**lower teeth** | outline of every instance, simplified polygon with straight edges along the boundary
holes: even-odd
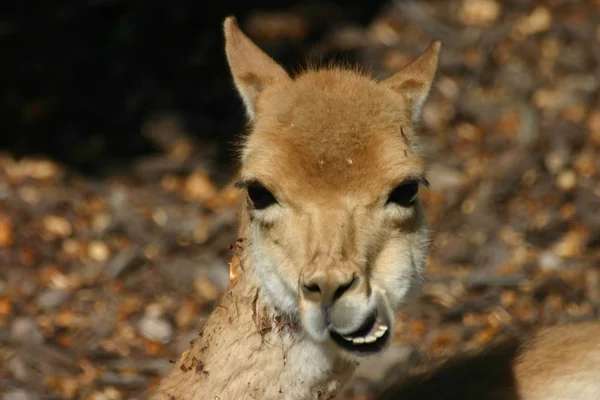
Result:
[[[378,324],[376,328],[373,333],[368,336],[364,337],[358,337],[354,338],[349,336],[343,336],[343,339],[357,345],[368,343],[374,343],[377,339],[382,337],[388,329],[387,325]]]

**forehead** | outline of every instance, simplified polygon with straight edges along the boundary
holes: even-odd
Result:
[[[415,152],[406,134],[411,131],[408,115],[400,96],[367,78],[350,71],[329,70],[307,73],[287,86],[265,94],[258,103],[256,123],[243,148],[243,178],[259,179],[265,184],[280,190],[300,191],[295,196],[301,195],[314,196],[316,191],[322,196],[332,192],[378,192],[406,177],[421,177],[424,173],[423,161]]]

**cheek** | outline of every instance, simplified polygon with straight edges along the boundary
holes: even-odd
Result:
[[[426,250],[419,246],[409,242],[406,238],[390,240],[381,251],[374,264],[371,277],[374,287],[385,290],[385,295],[391,306],[395,309],[403,305],[413,293],[417,292],[419,288],[421,279],[423,273],[426,254]]]
[[[268,258],[271,264],[287,283],[291,287],[296,288],[298,283],[301,264],[301,243],[296,236],[294,230],[288,225],[294,225],[285,220],[269,226],[258,228],[258,243],[262,249],[263,256]]]

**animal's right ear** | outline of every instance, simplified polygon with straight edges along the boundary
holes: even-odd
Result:
[[[246,107],[247,113],[250,119],[253,120],[256,113],[256,103],[259,96],[263,90],[272,85],[292,80],[285,70],[257,46],[239,29],[235,17],[229,16],[224,21],[225,46],[226,54],[230,69],[237,89],[241,96]]]

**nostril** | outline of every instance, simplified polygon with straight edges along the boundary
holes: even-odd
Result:
[[[321,291],[320,287],[316,284],[304,284],[303,287],[306,291],[314,293],[321,293]]]
[[[346,292],[352,287],[356,280],[357,280],[356,275],[353,275],[352,279],[347,283],[341,286],[335,291],[333,300],[335,301],[337,300]]]

